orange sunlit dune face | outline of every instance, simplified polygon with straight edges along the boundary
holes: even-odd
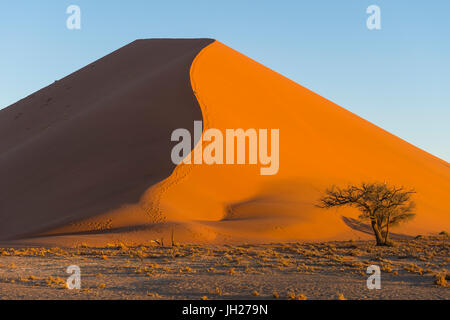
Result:
[[[374,237],[355,222],[359,212],[352,208],[326,210],[316,207],[326,188],[364,182],[383,182],[415,189],[416,218],[392,231],[401,235],[430,234],[450,229],[450,169],[447,163],[419,149],[217,41],[209,39],[159,40],[136,41],[10,107],[0,114],[4,139],[0,141],[2,178],[0,190],[10,195],[3,200],[1,239],[25,238],[29,235],[40,237],[26,240],[57,244],[83,241],[102,244],[118,240],[143,242],[164,237],[168,240],[173,232],[179,242],[265,242],[287,240],[320,240],[367,239]],[[224,153],[222,164],[210,164],[194,160],[216,141],[204,136],[213,131],[225,138],[229,129],[255,130],[259,134],[257,147],[261,149],[262,131],[267,133],[267,149],[253,158],[247,153],[242,164],[229,164]],[[186,153],[192,161],[171,162],[171,132],[184,128],[190,132],[200,123],[199,134],[204,140]],[[269,165],[260,159],[276,153],[276,164],[268,174],[262,173]],[[11,121],[19,109],[25,115],[19,120]],[[235,144],[233,151],[237,159],[238,150]],[[276,139],[268,138],[277,131]],[[35,108],[42,103],[46,108]]]
[[[161,193],[160,208],[168,220],[201,220],[220,234],[231,234],[238,237],[301,239],[326,239],[355,237],[355,232],[344,223],[341,216],[356,217],[358,213],[351,209],[325,211],[314,206],[324,189],[334,184],[338,185],[368,181],[383,181],[416,189],[417,218],[395,231],[414,234],[429,232],[438,232],[449,227],[450,170],[448,164],[411,145],[224,45],[216,41],[201,51],[191,66],[191,83],[202,110],[204,121],[204,129],[217,128],[224,132],[229,128],[257,128],[280,129],[279,173],[272,176],[261,176],[255,166],[245,165],[182,165],[162,184],[170,186]]]

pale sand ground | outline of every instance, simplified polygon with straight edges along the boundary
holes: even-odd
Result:
[[[223,246],[177,245],[173,247],[147,246],[136,246],[115,244],[105,248],[94,248],[81,246],[74,248],[33,249],[29,248],[0,249],[0,295],[2,299],[199,299],[205,295],[209,299],[273,299],[273,293],[278,291],[279,299],[288,299],[303,293],[308,299],[335,299],[342,293],[346,299],[450,299],[449,287],[437,286],[434,282],[434,274],[446,272],[450,261],[450,238],[442,236],[399,242],[395,248],[376,248],[371,241],[312,243],[287,243],[260,245],[232,245]],[[70,290],[63,287],[68,276],[65,272],[67,266],[75,264],[81,267],[82,290]],[[379,265],[382,269],[380,290],[367,290],[365,269],[372,264]]]

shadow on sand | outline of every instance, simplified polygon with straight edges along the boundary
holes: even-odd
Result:
[[[358,231],[368,234],[373,234],[373,231],[371,226],[353,218],[342,216],[342,219],[345,224],[351,228]],[[414,237],[407,235],[396,233],[394,233],[390,232],[390,238],[394,239],[395,240],[410,240],[414,238]]]

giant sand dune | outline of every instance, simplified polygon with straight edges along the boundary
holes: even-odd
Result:
[[[367,181],[382,181],[416,189],[417,214],[415,219],[392,231],[398,238],[450,230],[450,169],[448,163],[408,143],[217,41],[206,39],[160,39],[136,41],[0,111],[0,240],[51,243],[130,241],[146,241],[174,236],[176,241],[209,242],[307,240],[313,241],[370,238],[370,231],[354,220],[359,213],[353,209],[325,210],[316,207],[317,200],[328,186]],[[203,129],[279,129],[279,171],[273,175],[260,175],[260,165],[240,164],[172,164],[171,151],[176,142],[171,142],[171,133],[178,128],[186,128],[193,134],[195,120],[203,120]],[[201,150],[212,142],[193,140],[192,145]]]

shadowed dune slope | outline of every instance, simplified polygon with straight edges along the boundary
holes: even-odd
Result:
[[[450,169],[447,163],[419,149],[226,46],[217,41],[203,40],[155,40],[137,41],[0,112],[0,234],[2,239],[22,234],[45,236],[52,235],[50,242],[89,240],[95,242],[122,240],[144,241],[161,237],[168,238],[173,229],[177,241],[214,241],[218,242],[253,241],[354,239],[371,237],[365,226],[354,222],[359,212],[353,209],[325,210],[316,207],[317,200],[328,186],[367,181],[382,181],[416,189],[417,217],[412,221],[392,231],[399,237],[450,230]],[[280,129],[279,173],[271,176],[260,175],[260,165],[172,165],[170,135],[175,128],[188,128],[192,133],[193,121],[202,119],[204,129]],[[210,142],[204,141],[195,148],[207,147]]]
[[[34,234],[116,209],[130,203],[137,203],[146,189],[169,176],[175,167],[170,160],[170,135],[173,130],[181,127],[189,129],[193,127],[193,121],[202,119],[201,111],[193,94],[189,78],[190,65],[198,52],[213,40],[207,39],[157,39],[153,40],[137,40],[55,83],[0,111],[0,239],[8,239],[23,235]],[[162,219],[152,207],[134,208],[134,216],[140,222],[154,222]],[[107,220],[81,228],[99,229],[106,228],[111,223]]]

